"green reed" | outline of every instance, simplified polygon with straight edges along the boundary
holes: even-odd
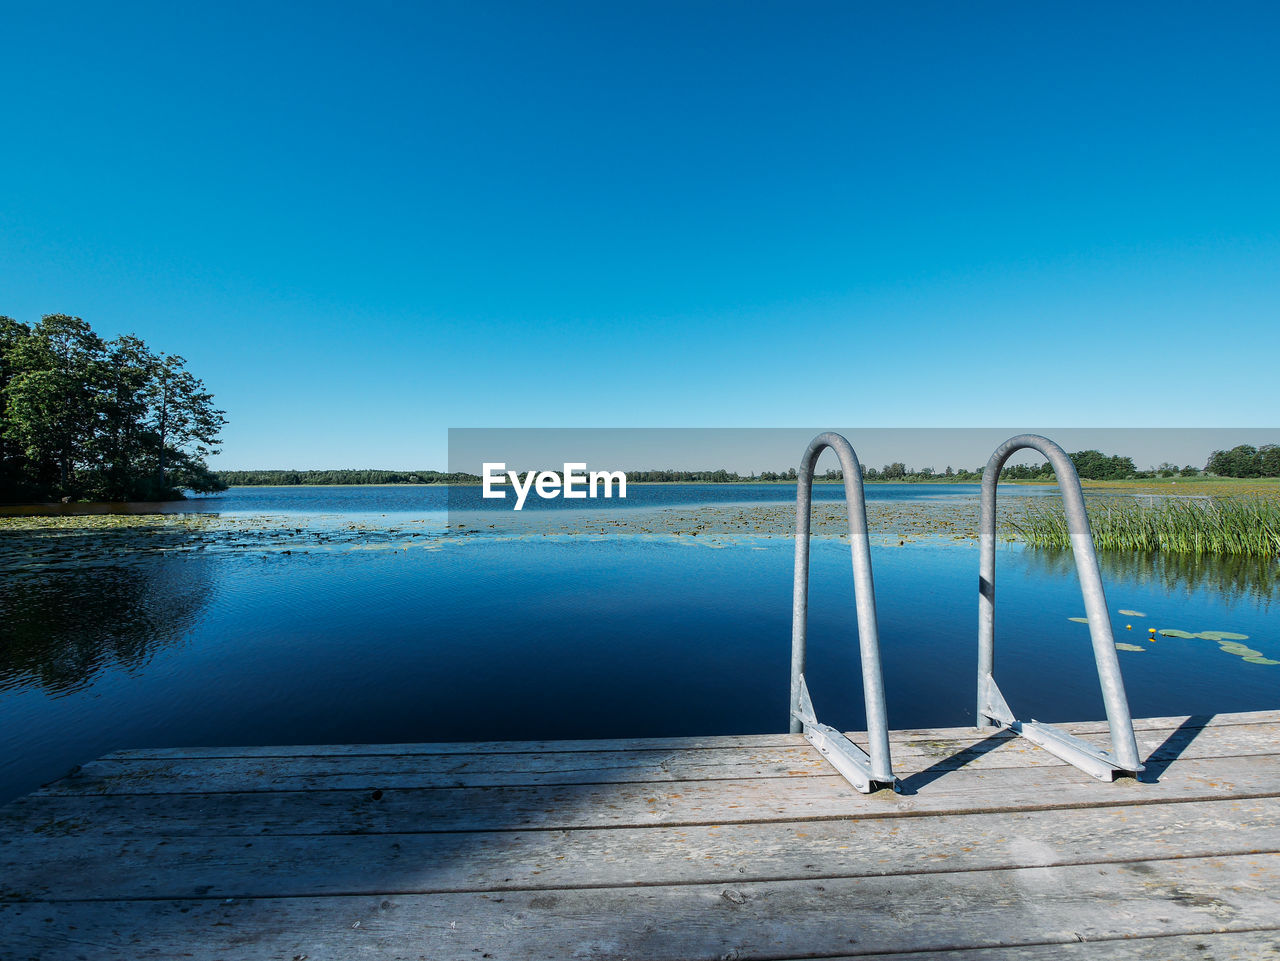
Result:
[[[1088,504],[1087,510],[1096,547],[1104,550],[1162,552],[1196,555],[1212,554],[1280,557],[1280,501],[1258,497],[1236,497],[1207,500],[1171,500],[1149,505],[1127,500]],[[1070,548],[1070,540],[1065,517],[1060,507],[1031,506],[1007,524],[1019,538],[1036,547]]]

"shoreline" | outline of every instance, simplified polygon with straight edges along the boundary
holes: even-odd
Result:
[[[390,483],[386,484],[313,484],[233,485],[223,492],[194,494],[182,500],[120,502],[59,502],[0,504],[0,518],[21,517],[168,515],[191,513],[219,513],[213,506],[218,499],[235,491],[272,490],[318,490],[428,488],[447,490],[451,487],[474,488],[482,484]],[[1112,480],[1081,480],[1085,492],[1201,498],[1222,497],[1280,497],[1280,478],[1237,478],[1202,477]],[[632,487],[686,487],[713,490],[737,487],[795,488],[796,481],[774,481],[690,482],[680,481],[644,481],[628,482]],[[960,481],[943,477],[929,479],[864,481],[864,487],[965,487],[977,494],[981,486],[980,481]],[[1000,488],[1056,489],[1057,481],[1019,479],[1000,482]],[[814,478],[814,487],[842,486],[843,481]],[[200,510],[205,503],[210,503],[210,510]]]

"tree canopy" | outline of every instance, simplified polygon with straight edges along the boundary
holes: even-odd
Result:
[[[81,318],[52,313],[31,327],[8,317],[0,317],[0,501],[11,502],[64,498],[114,501],[161,500],[181,497],[184,490],[204,492],[226,489],[203,460],[221,443],[217,437],[226,420],[202,382],[187,370],[183,357],[156,353],[132,334],[105,341]]]
[[[1113,480],[1130,478],[1138,475],[1133,459],[1127,456],[1117,455],[1106,455],[1096,450],[1091,450],[1069,453],[1078,475],[1083,479],[1104,480]]]
[[[1221,476],[1243,478],[1272,477],[1280,476],[1280,445],[1264,445],[1258,448],[1248,445],[1239,445],[1227,451],[1213,450],[1206,467],[1208,472]]]

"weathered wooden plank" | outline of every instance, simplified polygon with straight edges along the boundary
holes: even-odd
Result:
[[[471,959],[647,958],[652,961],[863,954],[888,950],[937,952],[968,948],[1253,930],[1276,927],[1280,855],[1245,856],[869,878],[527,892],[201,901],[63,902],[0,905],[0,925],[14,959],[135,959],[184,957],[234,959],[286,958]]]
[[[758,734],[584,739],[398,743],[204,746],[184,747],[146,747],[120,750],[103,755],[104,759],[128,758],[185,759],[236,757],[320,757],[376,755],[403,756],[447,754],[513,754],[584,751],[671,750],[721,749],[767,745],[798,746],[804,737],[783,732]]]
[[[948,951],[944,957],[950,961],[1078,961],[1176,961],[1273,961],[1280,958],[1280,931],[1268,928],[1256,931],[1134,938],[1121,937],[1110,940],[1004,947],[962,949]],[[876,954],[888,961],[939,961],[938,952],[913,952],[907,953]],[[867,954],[827,958],[823,961],[851,961]],[[785,961],[803,961],[799,957]]]
[[[1152,783],[1123,779],[1107,785],[1067,766],[941,771],[926,769],[903,777],[901,794],[885,791],[861,796],[838,775],[785,778],[675,782],[669,785],[636,783],[358,791],[250,792],[215,795],[131,795],[67,796],[36,793],[0,809],[0,833],[38,832],[50,837],[92,833],[115,835],[233,835],[513,830],[727,823],[855,817],[895,817],[942,813],[1064,809],[1074,807],[1280,795],[1280,756],[1246,758],[1177,758]]]
[[[1057,865],[1280,851],[1280,798],[1070,810],[953,816],[604,830],[281,837],[88,837],[51,840],[39,835],[0,841],[0,899],[227,898],[517,890],[657,884],[864,876]]]
[[[803,740],[800,735],[778,733],[696,737],[565,740],[496,741],[346,745],[288,745],[145,748],[114,752],[104,757],[162,758],[322,756],[379,754],[401,756],[422,754],[541,753],[560,751],[665,750],[799,745]],[[1134,719],[1135,731],[1171,730],[1181,727],[1212,727],[1279,721],[1280,710]],[[960,727],[895,731],[889,734],[892,742],[914,739],[965,739],[973,732],[972,728]],[[1105,734],[1108,729],[1105,721],[1059,722],[1064,730],[1077,735]],[[850,732],[855,741],[865,736],[865,732]]]
[[[220,758],[185,760],[105,760],[93,762],[44,790],[54,794],[107,793],[205,793],[222,791],[403,788],[670,781],[819,775],[831,773],[829,765],[817,750],[807,743],[791,747],[718,749],[671,751],[562,752],[543,754],[418,755],[409,757],[349,756],[330,758]]]
[[[459,754],[395,756],[363,755],[164,759],[109,758],[91,762],[44,790],[51,794],[108,793],[204,793],[258,790],[365,790],[399,788],[675,781],[828,775],[832,769],[816,749],[803,740],[800,745],[658,750],[463,755]],[[923,765],[941,770],[1064,765],[1060,759],[1024,739],[1002,732],[968,740],[911,739],[894,744],[894,762],[898,771],[920,771]],[[1280,722],[1138,734],[1141,757],[1158,761],[1175,757],[1222,757],[1273,753],[1280,744]]]

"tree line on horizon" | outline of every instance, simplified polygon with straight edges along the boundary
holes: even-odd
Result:
[[[1207,472],[1221,476],[1243,478],[1280,477],[1280,445],[1266,445],[1256,448],[1250,445],[1239,445],[1227,451],[1213,451],[1206,466]]]
[[[14,503],[56,500],[151,501],[181,498],[184,491],[209,492],[226,489],[203,459],[215,451],[225,418],[201,380],[188,371],[184,357],[155,352],[134,334],[103,340],[82,318],[51,313],[32,326],[0,315],[0,502]]]
[[[1187,477],[1208,473],[1226,477],[1280,477],[1280,446],[1268,445],[1258,448],[1245,445],[1226,451],[1213,451],[1204,469],[1191,465],[1177,466],[1167,462],[1147,470],[1138,470],[1131,457],[1090,450],[1068,453],[1080,477],[1087,480],[1117,480],[1180,476]],[[363,484],[480,484],[481,476],[462,472],[369,470],[365,469],[291,470],[221,470],[214,476],[228,486],[358,485]],[[797,481],[797,470],[793,469],[746,474],[725,470],[689,470],[659,469],[626,471],[629,483],[781,483]],[[901,461],[876,468],[861,464],[864,480],[899,482],[946,481],[969,483],[981,481],[982,469],[947,468],[940,473],[932,468],[911,469]],[[1056,477],[1048,462],[1037,465],[1006,465],[1001,472],[1001,480],[1053,481]],[[840,469],[829,469],[814,479],[832,482],[843,480]]]
[[[215,476],[224,484],[230,486],[326,486],[418,484],[465,484],[482,482],[479,475],[460,472],[443,472],[431,470],[405,471],[370,469],[322,469],[304,470],[265,469],[261,470],[230,470],[218,471]]]

